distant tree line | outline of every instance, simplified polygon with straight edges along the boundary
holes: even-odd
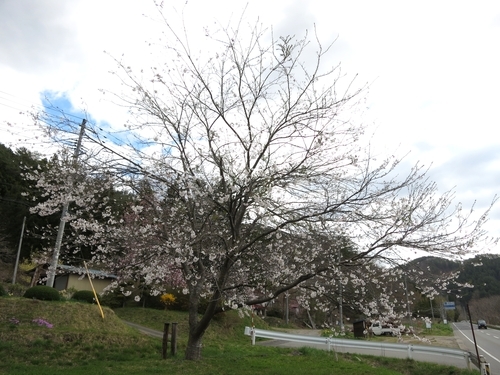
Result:
[[[60,166],[64,162],[62,153],[48,158],[24,148],[13,150],[0,143],[0,260],[6,263],[14,263],[21,234],[23,220],[24,216],[26,220],[20,258],[25,259],[31,259],[33,255],[49,251],[54,248],[57,231],[60,221],[62,207],[56,207],[52,213],[42,216],[29,211],[33,208],[46,200],[45,193],[38,188],[36,179],[28,178],[28,174],[33,176],[33,172],[45,173],[50,170],[53,175],[63,179],[68,177],[60,175]],[[128,193],[120,192],[112,188],[103,192],[114,207],[121,206],[121,213],[131,197]],[[89,185],[99,185],[103,176],[96,175],[84,176]],[[81,246],[78,250],[80,259],[90,259],[90,249]],[[64,252],[60,260],[69,264],[76,263]],[[66,227],[65,236],[72,231],[72,227]],[[103,200],[102,196],[96,197],[96,201]],[[74,208],[74,204],[70,204],[70,212]],[[72,246],[69,242],[65,246]],[[83,182],[77,180],[77,184]]]
[[[464,306],[472,300],[496,296],[500,296],[500,255],[494,254],[482,254],[459,262],[437,257],[422,257],[412,261],[408,265],[409,267],[420,270],[425,273],[431,275],[440,275],[453,272],[459,272],[457,279],[457,284],[463,285],[464,284],[470,285],[470,287],[464,287],[451,284],[448,290],[445,291],[442,296],[448,301],[452,301]]]
[[[45,225],[54,218],[42,218],[37,215],[30,215],[29,209],[37,203],[34,192],[30,192],[31,184],[24,177],[24,168],[47,168],[48,160],[24,148],[20,148],[14,151],[0,143],[0,259],[7,263],[14,262],[21,233],[23,218],[26,217],[26,229],[21,254],[21,258],[29,258],[32,253],[41,248],[43,241],[36,233],[36,228]]]
[[[29,259],[33,255],[53,247],[57,228],[59,224],[60,212],[56,210],[51,215],[43,216],[30,214],[30,208],[43,201],[42,191],[38,191],[32,180],[26,178],[27,171],[57,169],[61,161],[61,155],[47,158],[23,148],[12,150],[0,143],[0,259],[7,263],[14,263],[23,220],[26,216],[26,227],[21,255],[22,259]],[[459,275],[456,279],[458,287],[451,285],[449,290],[443,292],[434,300],[435,316],[439,316],[439,304],[446,300],[456,301],[457,305],[463,305],[472,300],[500,295],[500,257],[496,255],[483,255],[460,262],[436,257],[423,257],[408,263],[402,271],[408,278],[407,292],[415,293],[416,299],[411,308],[413,315],[431,315],[430,302],[423,290],[414,287],[422,284],[422,279],[427,278],[432,285],[438,277],[460,271]],[[131,213],[125,214],[125,206],[134,200],[134,193],[120,191],[111,188],[99,191],[102,196],[96,199],[97,204],[105,198],[114,203],[115,212],[120,212],[126,220],[131,220]],[[359,315],[359,307],[355,304],[359,296],[359,286],[346,281],[343,291],[344,307],[344,315],[354,317]],[[334,310],[339,308],[339,289],[335,288],[329,293],[323,293],[324,303],[332,306]],[[348,259],[354,256],[356,245],[345,238],[346,243],[339,247],[342,257]],[[90,174],[85,177],[89,186],[100,184],[103,176]],[[405,299],[404,289],[395,283],[393,287],[388,281],[386,285],[400,291],[393,291],[401,302]],[[306,283],[301,287],[315,293],[324,286],[318,284]],[[90,257],[91,248],[79,247],[80,257]],[[377,293],[376,288],[368,283],[366,287],[366,294]],[[61,261],[71,264],[76,261],[64,253]],[[346,275],[353,273],[350,266],[340,273]],[[152,189],[144,182],[141,190]],[[383,273],[382,269],[374,268],[374,272]],[[65,246],[71,247],[70,240]],[[465,283],[472,287],[462,287]],[[71,231],[71,225],[66,230]],[[320,256],[319,262],[324,261]]]

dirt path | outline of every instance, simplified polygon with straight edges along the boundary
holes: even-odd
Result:
[[[163,338],[163,332],[151,329],[134,323],[126,321],[123,321],[123,322],[132,327],[145,334],[149,336],[161,338]]]

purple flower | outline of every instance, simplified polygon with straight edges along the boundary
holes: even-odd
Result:
[[[53,328],[53,324],[52,324],[45,320],[41,318],[36,318],[38,319],[33,319],[32,322],[40,326],[44,326],[48,328]]]
[[[19,320],[16,318],[14,317],[9,320],[10,323],[15,325],[19,325]]]

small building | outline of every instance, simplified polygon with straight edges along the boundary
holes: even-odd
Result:
[[[59,291],[73,288],[77,290],[92,290],[86,270],[84,267],[78,267],[66,265],[58,265],[56,275],[54,281],[54,288]],[[104,271],[100,270],[88,269],[89,273],[92,279],[92,283],[97,293],[101,293],[106,287],[116,280],[117,277]],[[42,285],[46,283],[48,265],[41,265],[32,270],[33,273],[32,278],[31,285]]]
[[[367,329],[365,320],[358,320],[353,322],[353,332],[355,337],[357,338],[361,338],[366,336],[366,329]]]

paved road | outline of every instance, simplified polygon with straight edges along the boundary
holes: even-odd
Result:
[[[492,375],[500,375],[500,331],[495,329],[477,329],[477,325],[473,323],[474,332],[478,348],[479,354],[484,356],[486,361],[490,363],[490,370]],[[454,334],[461,342],[461,348],[464,350],[468,350],[475,355],[476,351],[474,345],[473,337],[470,323],[466,322],[460,322],[458,323],[453,323]]]

